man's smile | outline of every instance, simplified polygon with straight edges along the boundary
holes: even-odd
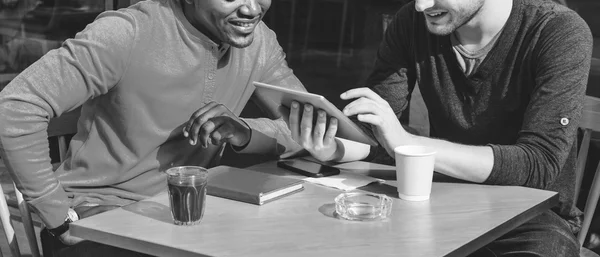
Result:
[[[246,19],[237,19],[229,20],[228,23],[231,24],[234,29],[241,34],[247,34],[252,33],[256,26],[260,20],[260,19],[261,18],[257,17],[255,18],[250,20]]]
[[[425,11],[424,14],[425,15],[427,20],[431,22],[437,22],[447,16],[448,12],[446,11]]]

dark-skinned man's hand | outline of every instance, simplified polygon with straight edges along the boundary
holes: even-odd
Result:
[[[209,143],[216,145],[220,145],[227,142],[235,146],[244,146],[249,142],[251,135],[251,131],[247,124],[234,114],[224,105],[215,102],[211,102],[193,113],[189,120],[183,129],[184,136],[189,138],[190,144],[195,145],[199,142],[202,147],[208,147]]]

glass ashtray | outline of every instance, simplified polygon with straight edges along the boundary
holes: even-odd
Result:
[[[385,195],[359,192],[348,192],[338,195],[335,199],[336,212],[342,219],[357,221],[366,221],[381,220],[387,218],[391,213],[392,204],[393,202],[391,198]]]

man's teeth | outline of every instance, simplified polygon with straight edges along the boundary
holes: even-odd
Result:
[[[250,27],[255,24],[253,22],[247,23],[249,22],[233,22],[231,23],[237,26],[246,27]]]
[[[436,17],[441,15],[444,13],[442,12],[436,12],[438,13],[433,13],[427,14],[432,17]]]

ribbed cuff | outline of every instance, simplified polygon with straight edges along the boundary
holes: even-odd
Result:
[[[69,199],[66,193],[59,182],[54,190],[47,194],[43,196],[30,201],[29,202],[35,212],[39,215],[46,227],[50,228],[54,228],[59,226],[63,224],[67,216],[67,212],[69,207]]]
[[[502,148],[498,145],[490,144],[486,145],[492,148],[492,150],[494,158],[494,162],[492,170],[490,174],[487,179],[482,183],[484,184],[488,184],[495,185],[502,184],[506,184],[509,182],[504,179],[503,180],[502,171],[505,167],[502,166],[504,165],[503,160],[504,160]]]

